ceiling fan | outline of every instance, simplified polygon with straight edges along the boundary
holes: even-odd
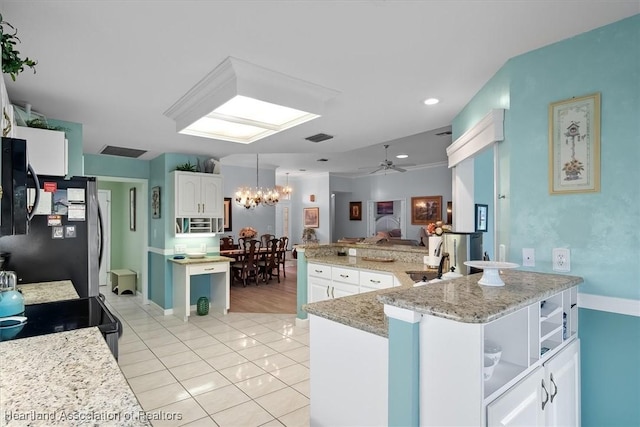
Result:
[[[380,171],[394,170],[400,172],[406,172],[406,170],[399,166],[415,166],[415,164],[410,164],[394,165],[392,161],[387,159],[387,152],[389,145],[385,144],[384,146],[385,150],[385,160],[379,163],[378,168],[373,171],[369,173],[371,174],[376,173]],[[361,169],[369,169],[370,167],[360,168]]]

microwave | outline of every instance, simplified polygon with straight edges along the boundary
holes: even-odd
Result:
[[[0,236],[20,234],[26,234],[28,230],[27,191],[27,183],[29,172],[26,144],[25,140],[3,137],[1,142],[0,177],[1,192],[0,203]]]

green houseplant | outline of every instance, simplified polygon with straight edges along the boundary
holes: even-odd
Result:
[[[2,72],[10,75],[13,81],[15,81],[18,74],[24,71],[25,66],[33,69],[34,73],[36,73],[35,66],[38,62],[26,57],[24,59],[20,57],[20,52],[16,50],[16,45],[21,41],[17,36],[17,29],[3,19],[2,15],[0,13],[0,42],[2,50]]]

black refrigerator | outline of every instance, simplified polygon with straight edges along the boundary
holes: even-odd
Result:
[[[102,229],[97,190],[96,178],[89,177],[74,177],[67,179],[60,177],[39,175],[39,202],[37,207],[29,207],[36,211],[28,226],[28,233],[23,235],[0,236],[0,251],[5,260],[4,269],[17,272],[18,284],[64,280],[71,280],[81,298],[99,295],[99,270],[102,257]],[[28,204],[35,199],[34,181],[28,189]]]

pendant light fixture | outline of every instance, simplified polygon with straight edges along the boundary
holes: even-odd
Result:
[[[240,188],[235,194],[235,203],[238,205],[247,209],[255,209],[258,205],[273,206],[279,202],[279,198],[280,196],[277,190],[268,188],[264,189],[259,186],[259,181],[258,177],[259,173],[259,167],[258,169],[259,159],[258,154],[256,154],[256,188],[244,187]]]
[[[284,196],[288,199],[290,199],[290,196],[292,192],[292,188],[289,185],[289,173],[286,173],[286,185],[283,187],[281,191],[283,195]]]

